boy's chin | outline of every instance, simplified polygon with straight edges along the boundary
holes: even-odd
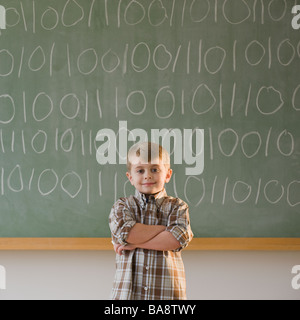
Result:
[[[149,195],[153,195],[158,193],[162,190],[158,190],[158,189],[156,186],[155,188],[151,187],[144,186],[138,189],[141,193],[143,193]]]
[[[158,190],[157,188],[155,189],[151,188],[153,189],[149,188],[145,188],[141,191],[139,192],[149,195],[154,195],[162,191],[163,190]]]

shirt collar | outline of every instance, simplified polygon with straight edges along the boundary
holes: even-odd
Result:
[[[162,191],[155,195],[149,195],[148,197],[148,201],[146,195],[143,193],[142,193],[136,189],[135,194],[135,196],[139,201],[142,206],[142,207],[146,206],[147,202],[153,200],[155,201],[157,206],[160,207],[162,203],[164,200],[164,198],[168,196],[166,191],[165,188]]]

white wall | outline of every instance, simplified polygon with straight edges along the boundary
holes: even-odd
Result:
[[[114,274],[114,253],[105,251],[81,252],[8,252],[2,251],[0,255],[0,265],[5,267],[7,275],[7,290],[0,290],[0,300],[15,299],[101,299],[108,299]],[[195,252],[187,251],[183,253],[186,267],[189,299],[289,299],[300,300],[300,290],[294,290],[291,285],[292,275],[291,270],[294,265],[300,265],[300,252]]]

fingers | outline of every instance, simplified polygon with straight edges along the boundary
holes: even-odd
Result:
[[[114,250],[117,254],[118,252],[119,247],[121,247],[121,245],[119,244],[114,244]]]
[[[122,246],[124,245],[117,244],[115,245],[114,246],[115,252],[120,255],[121,255],[125,252],[123,251],[131,251],[136,249],[136,247],[132,245]]]
[[[116,253],[117,251],[117,254],[122,255],[123,254],[124,246],[120,245],[117,249]]]
[[[114,244],[114,249],[115,251],[118,255],[122,255],[124,250],[125,250],[125,246],[124,246],[120,244]]]

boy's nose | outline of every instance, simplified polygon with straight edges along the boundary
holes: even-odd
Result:
[[[143,178],[147,179],[145,180],[152,179],[152,176],[150,171],[146,171],[145,173],[145,177]]]

